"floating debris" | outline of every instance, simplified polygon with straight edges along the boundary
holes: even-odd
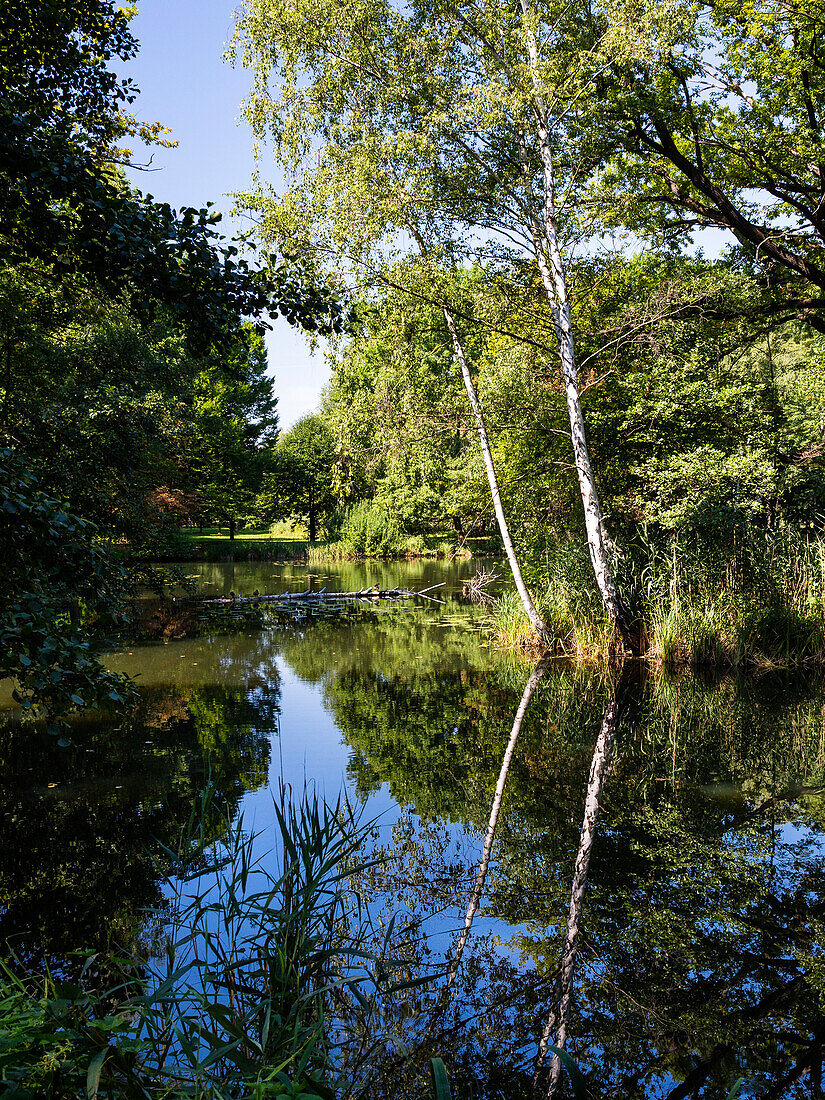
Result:
[[[396,601],[414,598],[423,598],[435,603],[444,604],[444,601],[427,594],[443,586],[446,582],[440,582],[421,590],[395,588],[383,591],[376,586],[351,592],[328,591],[325,587],[319,591],[290,592],[267,595],[261,595],[256,591],[252,596],[244,597],[231,592],[229,597],[210,598],[197,601],[202,607],[227,609],[263,605],[273,605],[287,607],[307,604],[385,600]]]

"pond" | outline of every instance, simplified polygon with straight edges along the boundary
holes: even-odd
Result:
[[[167,893],[163,847],[173,848],[200,790],[210,781],[215,792],[214,836],[240,815],[265,852],[273,821],[273,794],[283,782],[299,792],[307,783],[333,802],[344,788],[376,823],[373,839],[387,860],[364,884],[376,912],[413,918],[407,944],[412,972],[445,971],[465,919],[508,741],[513,748],[489,868],[437,1042],[459,1097],[531,1096],[536,1052],[543,1034],[565,1045],[586,1074],[591,1095],[602,1097],[726,1097],[736,1078],[746,1078],[740,1096],[795,1097],[818,1095],[825,1021],[825,691],[819,678],[767,676],[748,680],[654,679],[635,670],[619,681],[597,671],[552,663],[531,679],[532,665],[496,650],[481,627],[479,610],[459,599],[462,583],[479,565],[468,561],[323,566],[312,571],[257,564],[187,566],[207,594],[308,588],[423,587],[443,580],[442,603],[378,605],[360,617],[132,646],[108,657],[109,665],[137,677],[142,699],[138,713],[119,723],[89,717],[76,726],[71,747],[63,750],[8,716],[4,732],[0,821],[0,939],[11,941],[22,963],[60,967],[73,949],[129,943],[155,934],[146,914],[163,906]],[[439,987],[409,993],[398,1019],[414,1038]],[[425,1077],[399,1068],[391,1094],[398,1097],[430,1096]],[[524,719],[513,742],[514,720],[519,709]]]

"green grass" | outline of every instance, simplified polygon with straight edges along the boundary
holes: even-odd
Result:
[[[276,541],[280,542],[293,541],[305,542],[305,539],[300,539],[296,536],[286,536],[275,539],[268,530],[252,531],[245,529],[235,535],[235,539],[231,540],[225,531],[220,532],[216,529],[205,529],[203,535],[191,529],[182,531],[181,534],[193,545],[206,542],[267,542]]]
[[[180,529],[160,558],[167,560],[219,562],[223,560],[320,562],[374,556],[407,559],[456,556],[464,558],[487,552],[488,540],[475,539],[460,547],[445,533],[405,536],[398,543],[397,552],[388,555],[386,550],[369,556],[342,542],[310,542],[302,528],[293,528],[288,524],[277,524],[271,528],[243,529],[231,540],[225,528],[205,527],[202,534],[198,528]]]
[[[269,529],[244,529],[236,533],[235,539],[230,539],[227,530],[213,527],[204,529],[203,534],[196,528],[181,529],[168,555],[179,560],[194,561],[202,560],[215,562],[227,559],[257,561],[302,561],[306,559],[310,544],[308,539],[288,529],[284,532],[275,534]]]
[[[732,546],[687,545],[677,542],[638,545],[619,567],[621,586],[627,603],[633,607],[644,643],[643,655],[654,666],[672,671],[690,668],[769,669],[825,664],[825,541],[807,540],[789,527],[744,532]],[[550,652],[580,660],[610,658],[612,630],[601,604],[584,547],[567,540],[554,547],[544,566],[544,592],[538,588],[537,608],[554,637]],[[504,646],[539,652],[542,648],[515,593],[507,593],[493,608],[493,630]]]

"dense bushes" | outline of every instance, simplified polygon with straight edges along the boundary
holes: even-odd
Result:
[[[399,554],[403,550],[405,539],[397,520],[386,508],[373,501],[363,500],[352,506],[347,512],[343,520],[338,548],[344,556],[384,557]]]

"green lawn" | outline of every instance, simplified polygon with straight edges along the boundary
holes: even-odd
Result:
[[[183,554],[185,559],[217,561],[230,556],[246,556],[256,560],[290,560],[294,558],[303,558],[309,545],[308,539],[284,524],[284,531],[273,534],[269,529],[244,529],[236,533],[234,540],[230,539],[227,528],[207,527],[201,532],[196,528],[181,529],[180,534],[188,548]]]
[[[269,528],[256,529],[246,528],[236,531],[235,542],[255,542],[266,541],[307,543],[307,535],[300,533],[300,529],[294,529],[287,525],[279,525],[274,534]],[[192,543],[222,541],[231,542],[227,528],[204,527],[202,535],[198,528],[183,528],[180,533]]]
[[[230,558],[265,561],[288,561],[305,559],[311,545],[305,533],[285,523],[277,525],[276,529],[244,529],[237,532],[234,540],[229,539],[228,528],[205,527],[202,534],[198,528],[180,529],[181,543],[179,557],[183,560],[219,561]],[[420,539],[420,551],[424,556],[435,552],[446,553],[452,540],[445,534],[428,534]],[[466,550],[471,550],[473,556],[491,552],[489,539],[468,539]],[[324,542],[316,542],[316,546],[323,550]]]

